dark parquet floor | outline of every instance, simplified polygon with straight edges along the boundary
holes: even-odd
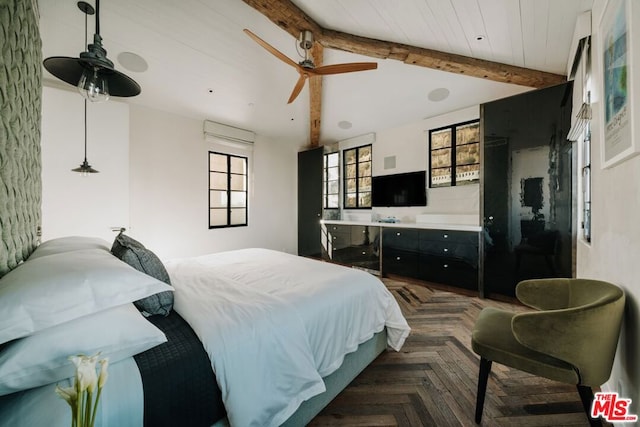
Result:
[[[369,366],[311,422],[313,426],[475,426],[474,417],[479,358],[471,349],[470,336],[476,318],[483,307],[492,306],[521,310],[519,306],[509,303],[463,295],[396,280],[383,279],[399,303],[413,331],[400,352],[386,351]],[[575,387],[537,377],[494,363],[488,384],[482,426],[589,426],[583,410]]]

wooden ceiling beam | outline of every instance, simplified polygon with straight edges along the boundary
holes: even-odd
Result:
[[[397,43],[377,40],[325,29],[318,41],[325,47],[385,59],[392,59],[401,61],[408,64],[422,66],[428,68],[490,80],[503,83],[508,83],[537,88],[543,88],[566,82],[566,76],[485,60]]]
[[[320,143],[321,114],[322,110],[322,76],[318,75],[309,78],[310,108],[310,147],[318,147]],[[317,42],[314,43],[311,51],[312,57],[316,66],[322,65],[323,61],[323,46]]]
[[[392,59],[402,61],[409,64],[486,79],[503,83],[508,83],[537,88],[542,88],[566,82],[566,76],[485,60],[402,44],[361,37],[337,31],[325,29],[318,25],[315,21],[289,0],[245,0],[243,1],[264,15],[277,25],[290,33],[293,37],[298,38],[301,31],[308,30],[312,31],[316,40],[326,48],[330,48],[382,59]]]
[[[317,66],[322,63],[322,48],[330,48],[377,58],[398,60],[405,63],[463,75],[536,88],[543,88],[566,82],[566,76],[485,60],[402,44],[363,37],[323,28],[298,7],[289,0],[242,0],[247,4],[262,14],[297,39],[302,31],[308,30],[312,32],[315,39],[313,56]],[[311,108],[310,117],[310,146],[318,146],[320,133],[322,78],[318,76],[309,79],[310,99]],[[317,48],[318,43],[323,46]]]

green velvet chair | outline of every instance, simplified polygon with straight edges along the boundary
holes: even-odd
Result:
[[[472,335],[472,349],[481,357],[478,385],[475,420],[479,424],[481,420],[488,377],[491,369],[491,363],[495,362],[539,376],[562,382],[576,385],[591,425],[600,425],[600,419],[594,420],[589,416],[593,395],[592,387],[599,387],[609,379],[616,350],[623,315],[625,300],[624,292],[618,287],[607,282],[584,279],[556,278],[521,281],[516,288],[516,296],[521,302],[535,310],[515,313],[490,307],[482,310],[476,322]]]

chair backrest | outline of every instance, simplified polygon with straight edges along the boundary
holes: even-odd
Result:
[[[580,385],[599,386],[608,380],[614,360],[624,310],[625,296],[623,290],[609,282],[585,279],[546,279],[525,281],[518,284],[517,295],[522,294],[524,303],[540,309],[537,311],[519,314],[513,317],[512,326],[514,335],[524,345],[536,351],[550,355],[573,365],[580,376]],[[538,296],[531,294],[538,291],[547,294]],[[552,294],[555,301],[544,301]],[[535,299],[534,305],[528,302]]]

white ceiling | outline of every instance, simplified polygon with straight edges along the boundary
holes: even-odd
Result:
[[[127,101],[202,120],[212,120],[304,145],[309,139],[309,96],[307,86],[293,104],[286,104],[298,76],[296,71],[267,52],[242,32],[246,27],[298,63],[296,40],[241,0],[101,0],[100,22],[103,45],[117,68],[141,84],[142,94]],[[592,0],[405,0],[391,2],[387,0],[292,0],[322,27],[376,39],[396,42],[560,74],[564,74],[577,14],[591,8]],[[378,61],[378,70],[323,77],[321,143],[327,143],[389,128],[521,92],[527,88],[433,70],[390,60],[380,60],[325,48],[323,64],[366,61]],[[76,0],[39,0],[43,56],[76,56],[84,50],[84,15],[76,6]],[[149,70],[142,72],[128,71],[116,60],[121,52],[133,52],[147,60]],[[436,103],[428,99],[429,91],[444,87],[451,93],[447,99]],[[340,121],[352,122],[350,130],[338,127]],[[89,18],[89,37],[94,33],[93,17]],[[56,79],[45,71],[44,79]]]

